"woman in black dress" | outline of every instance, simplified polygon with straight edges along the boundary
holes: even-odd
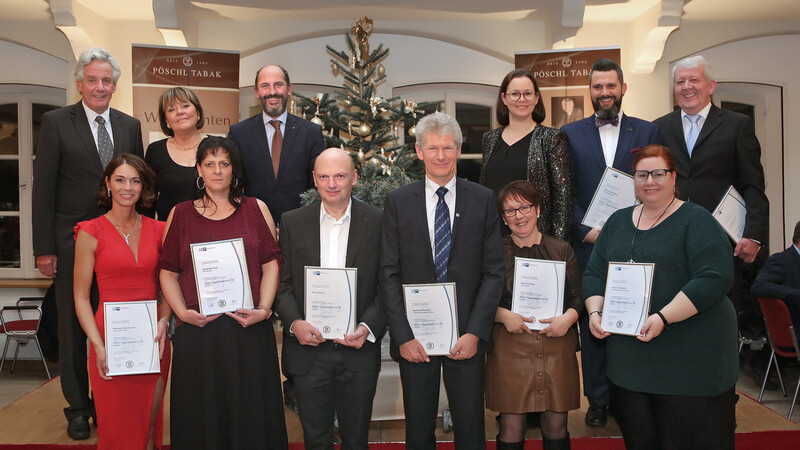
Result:
[[[497,123],[502,127],[486,132],[483,136],[483,161],[481,171],[480,183],[492,189],[496,194],[512,180],[526,180],[534,185],[540,197],[541,213],[538,221],[541,232],[565,241],[569,240],[573,214],[573,201],[571,193],[571,174],[567,136],[558,130],[540,124],[547,116],[540,97],[539,88],[532,74],[527,69],[515,69],[505,76],[500,87],[496,108]]]
[[[145,160],[157,175],[156,190],[158,194],[156,209],[158,220],[166,221],[170,211],[178,203],[192,199],[196,189],[197,172],[195,168],[196,149],[205,136],[200,130],[204,124],[203,109],[196,94],[190,89],[182,87],[174,87],[163,92],[159,101],[159,120],[162,131],[168,138],[151,143],[147,148]]]

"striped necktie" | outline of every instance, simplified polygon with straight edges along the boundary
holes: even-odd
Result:
[[[439,187],[436,192],[439,198],[436,208],[434,225],[435,229],[434,235],[435,241],[435,255],[434,259],[435,265],[435,270],[438,282],[442,283],[447,281],[447,269],[451,244],[451,230],[449,209],[444,199],[448,189],[444,187]]]

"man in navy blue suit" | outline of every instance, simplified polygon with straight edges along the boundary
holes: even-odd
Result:
[[[285,108],[292,91],[288,71],[277,65],[269,65],[261,68],[256,75],[254,91],[262,106],[263,112],[231,126],[229,136],[239,147],[244,168],[245,195],[259,198],[267,204],[274,219],[278,224],[282,213],[300,207],[299,195],[313,187],[311,172],[314,158],[325,149],[321,127],[304,119],[288,113]]]
[[[794,326],[796,334],[800,335],[800,221],[795,226],[792,240],[793,244],[783,251],[772,255],[758,274],[751,288],[751,294],[764,298],[777,298],[782,300],[787,304]]]
[[[574,215],[573,238],[572,242],[581,270],[585,269],[600,229],[580,225],[606,167],[611,167],[632,174],[633,150],[654,143],[658,143],[658,127],[652,123],[623,114],[621,109],[622,99],[627,89],[620,66],[615,62],[601,57],[594,63],[590,73],[590,89],[595,115],[566,125],[560,129],[569,137],[573,175]],[[590,404],[585,420],[587,425],[596,427],[606,425],[609,399],[609,384],[606,374],[605,342],[593,337],[589,331],[587,318],[583,318],[580,325],[581,335],[581,354],[584,388],[584,392]]]

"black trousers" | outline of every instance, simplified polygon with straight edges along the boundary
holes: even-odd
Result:
[[[326,342],[315,349],[315,357],[309,372],[303,375],[293,375],[294,391],[304,435],[304,445],[306,449],[333,450],[334,416],[338,417],[339,428],[342,441],[341,449],[368,449],[368,435],[379,370],[350,371],[344,361],[341,347],[331,342]]]
[[[484,400],[485,366],[485,354],[480,353],[469,359],[457,361],[444,357],[431,356],[429,363],[412,363],[402,359],[399,364],[403,389],[404,411],[406,422],[406,448],[411,449],[435,450],[436,446],[435,431],[439,394],[440,374],[443,374],[445,387],[453,422],[454,438],[455,447],[459,450],[472,449],[485,449]]]
[[[735,449],[735,411],[736,397],[735,390],[731,389],[713,397],[666,395],[644,393],[627,390],[612,383],[611,388],[611,401],[615,406],[616,418],[621,428],[626,448],[630,450],[704,450],[708,449],[731,450]]]
[[[588,317],[585,317],[580,320],[580,329],[581,361],[583,385],[584,394],[591,405],[605,406],[609,406],[609,381],[607,377],[607,364],[606,341],[594,337],[591,333],[588,322]]]

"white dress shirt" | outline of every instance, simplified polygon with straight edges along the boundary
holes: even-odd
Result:
[[[101,116],[105,121],[104,125],[107,131],[113,146],[114,140],[109,113],[110,109],[106,109],[102,114],[98,114],[94,111],[87,107],[85,103],[81,102],[85,112],[96,146],[99,153],[98,136],[98,129],[99,125],[96,121],[96,116]]]
[[[348,241],[351,219],[352,198],[343,216],[337,220],[328,214],[323,203],[320,204],[320,264],[323,267],[336,268],[345,268],[346,260],[346,252]]]
[[[711,105],[711,101],[698,113],[700,117],[697,122],[698,128],[701,131],[707,117],[710,111]],[[691,122],[687,115],[686,111],[681,111],[682,122],[684,137],[685,142],[687,138],[691,127]]]
[[[598,128],[600,138],[607,167],[613,167],[613,164],[616,154],[622,121],[623,113],[620,109],[618,117],[618,123],[616,127],[610,124],[606,124]]]
[[[429,233],[431,248],[431,255],[435,255],[435,221],[436,207],[440,198],[436,192],[440,186],[431,180],[426,175],[425,180],[425,197],[428,229]],[[449,190],[444,197],[445,202],[449,210],[451,232],[453,226],[455,214],[455,202],[456,177],[455,175],[443,186]]]
[[[272,118],[262,111],[262,121],[264,124],[267,138],[268,146],[271,155],[272,140],[275,133],[275,128],[270,123],[270,121],[275,120],[279,120],[280,124],[281,136],[285,138],[285,132],[286,122],[288,118],[288,112],[284,111],[281,115],[276,118]]]

